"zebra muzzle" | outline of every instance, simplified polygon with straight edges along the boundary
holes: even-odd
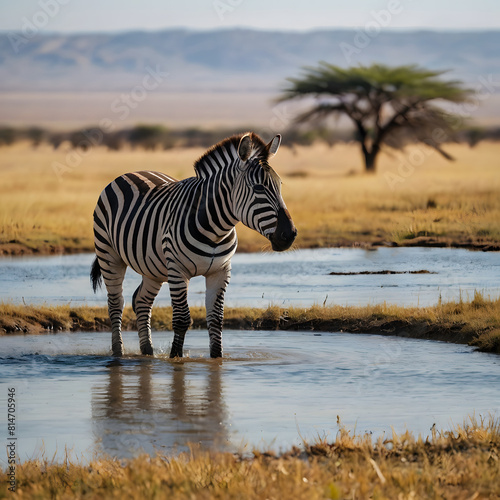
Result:
[[[279,208],[278,214],[276,228],[272,235],[269,238],[273,250],[278,252],[288,250],[297,236],[297,231],[287,209]]]

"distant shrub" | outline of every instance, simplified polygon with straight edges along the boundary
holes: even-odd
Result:
[[[129,141],[133,147],[141,147],[147,150],[154,150],[165,143],[168,136],[168,131],[163,126],[157,125],[138,125],[130,131],[129,137]]]
[[[88,150],[95,146],[99,146],[102,142],[103,134],[97,126],[93,128],[88,128],[72,132],[69,136],[69,140],[73,148],[78,148],[84,151]]]
[[[168,129],[161,125],[140,124],[134,127],[106,133],[98,127],[86,128],[63,132],[56,132],[35,126],[23,129],[6,126],[0,127],[0,146],[8,146],[20,140],[28,140],[35,146],[45,143],[51,144],[56,150],[67,140],[73,148],[79,148],[85,151],[93,146],[102,145],[116,152],[129,143],[133,148],[142,148],[147,150],[168,149],[175,147],[188,148],[207,148],[230,136],[254,130],[259,134],[259,128],[250,126],[242,127],[204,129],[195,127]],[[335,129],[327,127],[318,127],[301,125],[291,127],[283,132],[283,146],[293,148],[300,146],[307,147],[319,142],[332,146],[338,143],[350,143],[357,138],[356,132],[349,129]],[[473,147],[482,141],[500,141],[500,127],[474,127],[460,129],[448,137],[448,142],[466,143]],[[409,144],[413,141],[405,136],[393,135],[391,140],[403,144]],[[269,131],[262,134],[265,140],[271,140]]]
[[[234,134],[245,132],[252,129],[245,130],[241,129],[234,129],[230,130],[226,129],[209,129],[209,130],[192,127],[193,128],[181,129],[177,130],[172,133],[177,145],[181,147],[194,147],[207,148]]]
[[[5,145],[10,145],[14,143],[18,138],[18,134],[20,133],[13,128],[9,127],[0,127],[0,146]]]
[[[500,127],[484,127],[473,126],[456,131],[451,139],[455,142],[468,144],[470,147],[474,147],[481,142],[487,140],[496,142],[500,140]]]
[[[433,198],[429,198],[427,201],[426,208],[429,209],[433,209],[437,208],[437,203],[435,199]]]
[[[49,136],[48,141],[53,147],[56,151],[60,146],[61,144],[67,140],[68,140],[68,134],[62,133],[51,133]]]
[[[303,170],[296,170],[298,171],[293,171],[286,174],[287,177],[294,178],[305,178],[309,176],[309,174],[307,171]]]
[[[331,147],[335,144],[341,142],[351,142],[354,138],[354,133],[350,130],[334,130],[327,127],[314,127],[294,126],[286,130],[283,134],[284,138],[283,145],[291,147],[300,146],[310,146],[317,142],[322,142]]]
[[[32,145],[36,147],[40,145],[47,137],[47,133],[44,129],[37,127],[29,127],[31,128],[27,129],[26,134],[27,138],[31,141]]]
[[[107,147],[108,149],[113,151],[117,151],[121,150],[128,141],[127,133],[123,131],[114,132],[105,134],[103,140],[103,145]]]

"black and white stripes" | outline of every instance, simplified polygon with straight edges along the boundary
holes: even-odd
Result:
[[[210,149],[194,164],[196,176],[179,181],[161,173],[144,171],[122,175],[109,184],[101,194],[94,212],[94,227],[96,258],[91,271],[91,278],[95,290],[100,283],[101,274],[107,289],[109,313],[112,325],[112,350],[115,357],[123,354],[121,323],[123,307],[122,283],[127,266],[144,277],[133,297],[133,308],[137,316],[141,353],[153,354],[150,322],[152,305],[163,283],[168,282],[172,302],[174,337],[170,357],[182,356],[185,334],[191,323],[187,294],[189,279],[202,274],[206,279],[206,305],[211,357],[222,357],[222,344],[221,337],[225,291],[230,279],[230,260],[236,249],[237,239],[234,227],[240,221],[269,239],[274,250],[281,251],[289,248],[297,235],[295,228],[281,196],[281,180],[268,163],[269,158],[277,152],[281,139],[278,135],[267,145],[254,133],[230,137]]]

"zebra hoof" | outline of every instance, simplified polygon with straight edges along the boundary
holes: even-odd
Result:
[[[175,358],[177,357],[182,358],[183,356],[183,352],[182,348],[176,348],[172,347],[170,354],[170,358]]]
[[[222,350],[215,350],[210,352],[210,357],[214,359],[221,358],[222,358]]]
[[[122,357],[124,353],[123,347],[119,349],[113,349],[112,354],[115,357]]]
[[[148,355],[152,356],[153,354],[153,348],[151,345],[147,345],[149,346],[141,347],[141,353],[144,355]]]

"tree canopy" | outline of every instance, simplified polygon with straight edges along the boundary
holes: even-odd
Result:
[[[299,78],[288,78],[290,85],[284,89],[278,101],[285,101],[310,96],[315,97],[315,103],[311,109],[296,117],[298,123],[322,119],[334,115],[345,115],[351,119],[355,126],[357,139],[360,143],[367,171],[375,171],[377,156],[383,144],[400,149],[409,142],[422,142],[432,147],[445,157],[452,159],[440,146],[449,135],[454,116],[439,105],[445,102],[460,103],[467,101],[471,95],[471,91],[463,87],[462,82],[455,80],[444,81],[439,77],[445,72],[427,70],[414,65],[391,67],[379,64],[351,67],[346,69],[323,62],[314,68],[305,68],[303,76]]]

